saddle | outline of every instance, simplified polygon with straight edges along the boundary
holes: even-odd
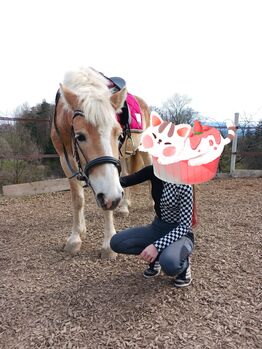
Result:
[[[125,150],[125,154],[133,155],[135,151],[134,148],[133,140],[131,135],[131,131],[139,132],[143,132],[142,115],[140,106],[138,102],[134,96],[127,92],[127,96],[122,109],[121,113],[116,115],[118,121],[122,128],[122,133],[119,137],[119,151],[122,156],[121,148],[126,139],[130,141],[132,145],[133,151],[129,151]],[[126,82],[123,78],[119,77],[107,77],[108,81],[110,82],[109,87],[111,93],[115,93],[126,87]]]
[[[141,133],[143,129],[141,113],[141,109],[136,99],[132,94],[128,93],[123,107],[121,113],[117,115],[118,122],[119,122],[123,129],[124,128],[129,128],[130,130],[134,130],[137,132],[141,131]],[[126,82],[123,78],[119,77],[111,77],[107,79],[111,82],[111,83],[109,87],[112,93],[116,93],[117,92],[125,87],[126,87]]]
[[[124,105],[122,108],[122,112],[121,113],[117,115],[118,119],[119,122],[122,128],[127,127],[125,126],[130,125],[131,121],[131,117],[127,103],[125,100]],[[111,77],[107,79],[112,83],[109,85],[110,91],[111,89],[112,94],[117,92],[126,87],[126,82],[123,78],[119,77]]]
[[[126,88],[126,82],[123,78],[119,77],[109,77],[111,78],[107,78],[113,83],[114,86],[118,88],[118,90],[120,90],[124,88],[125,86]]]

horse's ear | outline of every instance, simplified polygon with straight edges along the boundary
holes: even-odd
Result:
[[[120,113],[125,101],[127,94],[127,90],[128,89],[124,88],[119,91],[111,95],[110,99],[111,103],[114,108],[116,112],[116,113]]]
[[[65,86],[61,84],[60,85],[60,90],[61,94],[66,102],[70,108],[70,109],[74,110],[78,109],[79,100],[77,95],[75,93]]]

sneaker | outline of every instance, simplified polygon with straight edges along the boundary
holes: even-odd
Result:
[[[150,264],[148,268],[144,271],[143,275],[146,279],[147,278],[155,277],[160,274],[161,270],[161,267],[158,261],[157,261],[154,263]]]
[[[191,268],[189,263],[189,266],[180,274],[176,277],[174,284],[175,287],[180,287],[180,288],[189,286],[192,281],[191,272]]]

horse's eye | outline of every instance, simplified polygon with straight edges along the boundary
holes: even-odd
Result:
[[[86,140],[86,139],[85,135],[81,134],[77,134],[75,137],[78,141],[82,142]]]
[[[172,143],[168,142],[165,142],[164,145],[170,145]]]
[[[157,138],[157,137],[153,132],[152,134],[155,139]]]

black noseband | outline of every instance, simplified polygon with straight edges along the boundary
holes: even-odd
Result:
[[[76,178],[79,180],[86,182],[86,185],[89,185],[89,172],[93,167],[104,164],[113,164],[117,169],[120,175],[121,169],[121,165],[119,160],[113,157],[109,156],[102,156],[88,162],[79,145],[75,136],[73,124],[74,119],[78,116],[85,117],[85,114],[80,110],[75,110],[73,113],[71,128],[71,134],[73,142],[74,149],[73,156],[78,166],[78,172],[70,163],[69,158],[66,147],[63,142],[63,140],[59,129],[57,125],[57,115],[56,111],[57,105],[60,97],[60,93],[58,90],[56,97],[56,102],[54,116],[54,126],[57,134],[63,147],[64,156],[67,164],[68,168],[72,174],[68,179]],[[87,163],[86,164],[84,170],[82,168],[78,151],[78,149],[80,150]]]
[[[120,176],[121,169],[121,165],[119,160],[111,156],[102,156],[94,159],[90,161],[88,161],[83,153],[81,148],[75,136],[74,128],[72,123],[72,132],[74,143],[74,151],[76,160],[78,164],[78,172],[77,179],[81,180],[86,182],[86,186],[90,185],[89,178],[89,173],[91,169],[97,166],[105,164],[113,164],[117,169]],[[81,164],[80,159],[78,152],[78,148],[80,150],[82,154],[86,161],[86,164],[83,171]],[[76,116],[84,117],[84,113],[80,110],[75,110],[73,116],[73,121]]]
[[[104,164],[111,164],[115,165],[120,175],[121,169],[120,161],[113,157],[109,156],[103,156],[101,157],[100,157],[90,161],[85,165],[84,172],[87,177],[89,177],[89,172],[93,167]]]

